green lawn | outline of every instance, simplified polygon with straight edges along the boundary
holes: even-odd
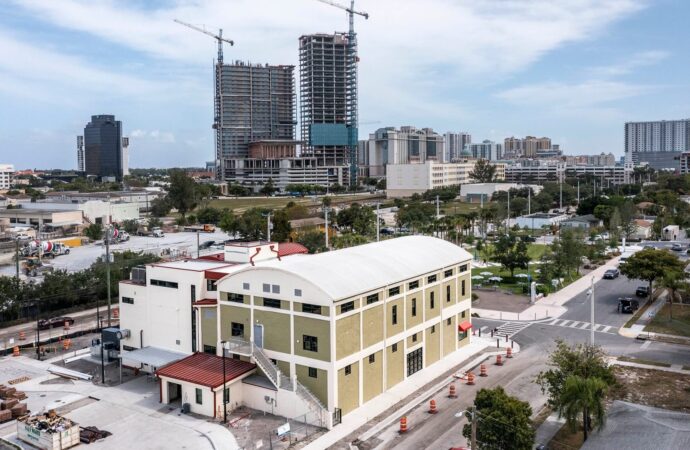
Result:
[[[321,203],[322,196],[315,197],[311,196],[303,197],[245,197],[214,199],[209,201],[209,206],[221,209],[227,208],[232,210],[236,213],[241,213],[250,208],[258,207],[263,208],[279,209],[284,207],[290,202],[292,202],[306,206],[319,206]],[[339,195],[337,196],[331,196],[333,205],[344,203],[361,202],[383,199],[382,195]]]
[[[469,203],[458,200],[454,200],[449,202],[442,204],[440,210],[441,208],[442,213],[448,215],[465,214],[472,211],[480,211],[480,203]]]
[[[650,324],[645,327],[644,331],[681,336],[690,337],[690,305],[684,305],[674,304],[672,313],[673,319],[669,321],[669,306],[667,302],[652,320]]]

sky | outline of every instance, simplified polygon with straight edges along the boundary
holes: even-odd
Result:
[[[626,121],[690,118],[689,0],[357,0],[356,9],[369,12],[369,19],[355,18],[359,42],[360,140],[380,127],[411,125],[441,131],[469,131],[475,142],[527,135],[548,136],[568,154],[623,153],[623,128]],[[93,114],[113,114],[123,122],[124,135],[130,136],[130,167],[201,166],[213,157],[213,64],[217,49],[214,39],[172,22],[176,18],[214,31],[221,27],[235,45],[225,47],[225,61],[240,60],[255,63],[298,64],[298,37],[307,33],[347,31],[346,12],[314,0],[3,0],[0,4],[0,163],[12,163],[18,168],[76,168],[76,139]]]

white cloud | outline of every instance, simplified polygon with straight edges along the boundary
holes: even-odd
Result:
[[[640,68],[657,64],[666,59],[670,55],[668,51],[654,50],[637,53],[623,61],[611,65],[594,67],[587,70],[591,75],[598,78],[606,78],[626,75],[631,73]]]
[[[139,129],[135,129],[128,135],[135,140],[139,139],[162,143],[176,143],[175,133],[163,131],[158,130],[154,130],[148,131]]]

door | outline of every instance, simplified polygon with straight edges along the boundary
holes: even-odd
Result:
[[[254,344],[259,347],[263,349],[263,324],[254,324],[253,331],[253,336]]]

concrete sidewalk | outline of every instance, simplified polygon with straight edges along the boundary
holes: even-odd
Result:
[[[668,294],[665,290],[649,307],[641,317],[629,328],[623,327],[619,328],[619,334],[625,337],[634,338],[643,333],[646,326],[650,323],[666,302]]]
[[[384,428],[396,420],[406,411],[416,406],[453,379],[453,377],[445,377],[429,389],[421,393],[415,393],[420,389],[434,381],[439,374],[449,371],[456,367],[458,372],[463,373],[494,353],[486,353],[478,354],[488,347],[495,346],[495,340],[490,338],[480,338],[475,336],[471,339],[471,343],[402,382],[382,394],[372,401],[344,416],[341,423],[328,432],[309,444],[305,449],[312,450],[318,450],[329,447],[357,430],[401,401],[412,398],[405,406],[392,412],[389,416],[381,420],[372,428],[364,432],[359,439],[375,434],[376,431]],[[519,352],[519,346],[516,342],[513,352]],[[501,354],[506,353],[502,347]]]
[[[564,314],[567,310],[563,305],[573,298],[589,289],[592,283],[592,277],[595,283],[601,280],[605,272],[610,269],[617,268],[620,256],[612,259],[605,264],[558,291],[540,299],[536,303],[520,313],[507,312],[477,308],[473,308],[473,312],[478,313],[480,318],[514,321],[531,321],[542,320],[548,318],[557,318]]]
[[[677,373],[681,374],[690,375],[690,370],[686,370],[680,365],[672,365],[669,367],[647,364],[625,361],[621,361],[612,357],[608,357],[607,361],[610,365],[614,365],[654,370]]]
[[[564,425],[566,421],[565,419],[559,416],[557,412],[552,412],[539,427],[536,431],[535,440],[535,444],[540,444],[547,445]]]

